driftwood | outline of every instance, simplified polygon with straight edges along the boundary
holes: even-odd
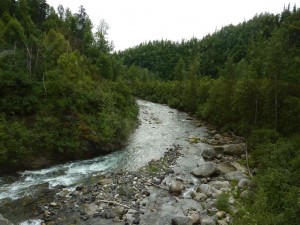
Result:
[[[168,191],[170,190],[166,188],[159,185],[157,185],[144,179],[142,179],[145,183],[146,181],[146,183],[159,188],[164,190]]]
[[[110,204],[118,205],[124,207],[128,209],[131,209],[129,206],[119,203],[115,201],[104,200],[100,200],[98,201]]]

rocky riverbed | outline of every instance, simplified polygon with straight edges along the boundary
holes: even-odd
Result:
[[[151,161],[145,166],[136,171],[124,171],[120,170],[104,174],[95,174],[84,183],[79,185],[73,190],[61,185],[56,187],[52,192],[52,198],[46,202],[37,203],[32,212],[32,218],[36,219],[37,224],[74,224],[105,225],[109,224],[122,225],[126,224],[185,225],[199,224],[204,225],[212,225],[217,224],[222,225],[231,224],[238,209],[237,202],[251,195],[249,175],[246,168],[238,163],[245,158],[245,144],[235,137],[229,134],[220,135],[214,131],[210,131],[211,136],[207,139],[188,135],[186,140],[189,144],[183,147],[178,145],[169,148],[161,158]]]

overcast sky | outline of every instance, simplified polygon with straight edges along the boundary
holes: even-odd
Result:
[[[58,4],[62,4],[65,8],[69,7],[73,13],[77,12],[80,5],[83,5],[87,12],[95,27],[98,25],[100,20],[103,19],[109,24],[110,28],[108,31],[108,38],[114,42],[115,50],[123,50],[127,48],[132,47],[146,41],[166,39],[175,41],[179,41],[193,37],[200,39],[204,36],[230,24],[236,24],[252,18],[255,14],[264,12],[279,13],[283,10],[284,5],[288,5],[290,1],[291,8],[296,2],[296,0],[83,0],[47,0],[47,3],[57,9]]]

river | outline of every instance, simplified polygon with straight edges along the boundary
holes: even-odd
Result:
[[[95,174],[104,173],[118,169],[127,170],[136,170],[153,159],[157,159],[161,157],[167,149],[173,145],[188,146],[187,137],[202,137],[207,135],[206,129],[199,126],[199,122],[193,120],[185,113],[170,108],[166,106],[141,100],[137,101],[140,109],[139,118],[140,124],[131,137],[126,147],[110,154],[87,160],[72,162],[67,163],[40,170],[19,172],[18,176],[12,176],[0,177],[0,205],[4,202],[13,201],[30,196],[39,195],[35,192],[41,186],[50,189],[58,185],[64,185],[72,189],[77,185]]]

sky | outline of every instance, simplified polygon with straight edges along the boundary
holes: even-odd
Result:
[[[267,12],[276,14],[281,12],[285,6],[289,4],[293,7],[297,0],[199,0],[83,0],[47,0],[48,4],[56,9],[60,3],[65,8],[70,8],[73,13],[78,12],[79,6],[83,5],[86,11],[93,23],[94,27],[98,26],[101,19],[103,19],[109,24],[108,39],[114,43],[115,51],[121,50],[138,45],[143,42],[147,42],[153,40],[163,40],[181,41],[183,38],[187,40],[193,37],[200,39],[207,35],[219,30],[223,27],[230,24],[234,25],[250,19],[257,14]]]

